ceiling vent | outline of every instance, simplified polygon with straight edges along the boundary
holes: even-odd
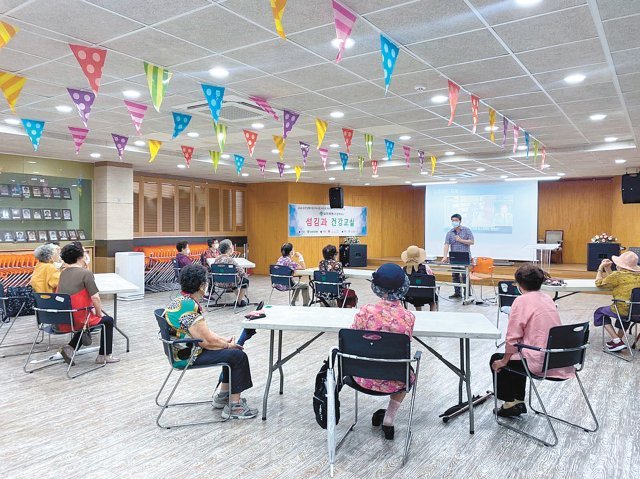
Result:
[[[233,95],[225,95],[223,99],[223,103],[220,115],[220,119],[228,123],[247,122],[264,119],[266,114],[261,108],[240,97]],[[176,106],[177,110],[186,110],[188,113],[211,118],[211,113],[208,103],[204,100],[200,101]]]

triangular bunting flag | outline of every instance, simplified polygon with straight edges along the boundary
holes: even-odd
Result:
[[[546,160],[546,148],[544,145],[541,150],[541,169],[545,169],[544,168]]]
[[[132,120],[138,134],[141,135],[141,127],[146,111],[148,107],[143,104],[133,102],[128,100],[124,100],[125,105],[127,108]]]
[[[325,171],[327,171],[326,163],[327,163],[328,154],[328,150],[323,148],[318,149],[323,165]]]
[[[301,150],[303,161],[303,165],[306,166],[307,158],[309,153],[310,147],[310,145],[303,142],[299,142]]]
[[[360,176],[362,173],[364,165],[365,158],[362,156],[358,156],[358,164]]]
[[[513,130],[513,153],[516,153],[518,145],[519,131],[519,127],[516,125],[514,125]]]
[[[319,149],[321,145],[325,135],[328,127],[328,123],[325,121],[318,118],[316,120],[316,125],[318,142],[317,149]]]
[[[281,162],[277,162],[277,166],[279,174],[279,177],[282,178],[284,173],[285,165],[285,164]]]
[[[78,110],[80,116],[86,128],[91,110],[91,108],[95,100],[95,95],[93,92],[67,88],[68,91],[72,99]]]
[[[296,183],[299,180],[302,172],[302,167],[301,167],[297,165],[294,168],[296,179]]]
[[[257,142],[258,137],[258,133],[248,130],[243,130],[244,135],[248,148],[251,157],[253,157],[253,153]]]
[[[111,133],[115,145],[118,152],[119,159],[122,161],[125,148],[128,141],[128,137]]]
[[[174,123],[174,129],[172,137],[174,139],[187,128],[193,116],[176,112],[172,112],[173,119]]]
[[[97,95],[99,88],[102,75],[102,71],[108,50],[73,44],[68,44],[72,51],[83,71],[93,92]]]
[[[214,128],[216,136],[220,150],[220,153],[224,152],[225,145],[227,136],[227,126],[223,124],[218,122],[219,123],[214,123]]]
[[[534,139],[534,143],[533,147],[534,153],[534,164],[537,163],[537,159],[539,150],[539,143],[538,141]]]
[[[8,23],[0,21],[0,48],[4,47],[13,37],[19,30],[19,28],[12,25]]]
[[[490,109],[489,112],[489,124],[490,136],[490,140],[495,143],[495,130],[496,112],[494,109]]]
[[[431,156],[431,175],[433,176],[435,171],[437,160],[438,159],[434,156]]]
[[[506,145],[507,138],[508,126],[509,122],[507,118],[503,116],[503,135],[501,148],[504,149]]]
[[[172,73],[168,70],[146,62],[144,62],[144,67],[151,98],[156,111],[160,112],[160,107],[165,94],[165,90],[169,83],[172,77]]]
[[[526,157],[527,161],[529,159],[530,143],[530,136],[529,132],[525,131],[524,135],[524,139],[526,148]]]
[[[424,151],[418,150],[418,156],[420,169],[421,173],[423,170],[425,155]]]
[[[471,98],[472,116],[473,122],[472,133],[476,133],[478,121],[479,99],[479,97],[472,95],[471,94]]]
[[[0,71],[0,87],[12,111],[15,112],[15,106],[22,89],[26,82],[26,78]]]
[[[287,138],[288,133],[290,132],[297,121],[300,115],[301,114],[288,110],[284,110],[283,113],[284,118],[283,125],[283,138]]]
[[[242,169],[244,164],[245,158],[239,155],[235,154],[234,158],[237,174],[240,175]]]
[[[399,47],[397,46],[383,35],[380,35],[381,45],[382,60],[385,84],[385,96],[390,85],[391,79],[395,66],[399,51]]]
[[[21,119],[22,123],[25,130],[33,145],[34,151],[37,151],[39,146],[40,141],[44,128],[45,122],[43,121],[28,119]]]
[[[153,162],[155,159],[162,145],[162,141],[149,139],[151,140],[148,140],[148,144],[150,153],[150,158],[149,163]]]
[[[252,101],[264,111],[269,114],[277,121],[279,118],[276,113],[269,104],[267,100],[261,97],[254,96],[250,96],[249,99]]]
[[[449,99],[450,111],[450,118],[448,124],[449,127],[453,122],[457,106],[460,88],[459,86],[454,83],[450,80],[448,80]]]
[[[349,159],[349,155],[348,154],[344,152],[341,152],[339,153],[340,157],[343,171],[345,171]]]
[[[191,162],[194,151],[194,147],[181,145],[181,149],[187,165],[187,167],[190,167],[190,162]]]
[[[216,124],[219,120],[219,115],[222,107],[225,88],[223,87],[219,87],[206,84],[201,85],[204,95],[205,99],[209,106],[213,119]]]
[[[374,176],[378,174],[378,160],[371,160],[371,164]]]
[[[259,167],[260,173],[261,171],[262,176],[264,176],[265,169],[267,161],[263,159],[258,159],[256,160]]]
[[[284,153],[286,142],[283,137],[275,135],[273,135],[273,140],[275,145],[278,150],[280,159],[283,160],[284,158]]]
[[[342,128],[344,140],[345,140],[345,144],[347,152],[348,153],[350,153],[350,147],[352,143],[353,133],[354,135],[354,129]]]
[[[387,154],[387,160],[391,160],[393,154],[395,143],[387,139],[385,139],[385,146]]]
[[[371,160],[372,156],[372,147],[374,139],[373,135],[366,133],[364,135],[366,149],[367,151],[369,160]]]
[[[85,128],[75,127],[68,127],[74,141],[75,146],[76,154],[79,154],[80,149],[82,146],[88,134],[89,130]]]
[[[287,0],[270,0],[273,16],[277,34],[283,39],[287,39],[283,27],[282,20]]]
[[[332,1],[333,6],[334,20],[336,31],[336,38],[339,44],[339,50],[336,59],[336,63],[339,63],[341,59],[346,46],[346,42],[351,34],[352,29],[357,17],[351,11],[335,0]]]
[[[408,169],[410,166],[410,160],[411,150],[410,146],[403,145],[403,149],[406,166]]]
[[[220,152],[212,150],[209,151],[212,162],[214,169],[214,173],[218,171],[217,170],[221,154]]]

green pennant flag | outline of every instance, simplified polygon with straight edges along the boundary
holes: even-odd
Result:
[[[359,168],[360,175],[362,175],[365,158],[362,156],[358,156]]]
[[[147,78],[150,94],[156,111],[160,112],[160,106],[163,100],[165,94],[165,90],[172,76],[172,72],[168,70],[146,62],[144,62],[144,67]]]
[[[225,144],[226,144],[227,132],[227,126],[219,122],[217,123],[214,122],[214,128],[219,146],[221,154],[224,150]]]
[[[534,165],[537,161],[539,145],[539,144],[537,140],[534,140],[534,148],[533,146],[534,154]]]
[[[211,150],[209,151],[212,162],[214,169],[214,173],[217,172],[218,165],[220,158],[221,153],[217,151]]]
[[[372,158],[372,147],[374,139],[373,135],[366,133],[364,135],[365,140],[365,144],[367,151],[369,159],[370,161]]]

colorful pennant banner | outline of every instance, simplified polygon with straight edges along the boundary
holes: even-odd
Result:
[[[347,152],[348,153],[350,153],[350,145],[351,147],[354,131],[353,129],[343,128],[342,128],[343,135]]]
[[[30,140],[35,151],[37,151],[39,146],[40,141],[44,128],[45,122],[43,121],[28,119],[21,119],[24,128]]]
[[[374,175],[377,175],[378,173],[378,160],[371,160],[371,165],[373,172]]]
[[[184,157],[188,168],[190,167],[190,162],[191,162],[194,151],[194,147],[182,145],[181,148]]]
[[[276,113],[269,104],[267,100],[263,98],[255,96],[251,96],[248,98],[252,101],[259,107],[264,111],[272,116],[276,121],[279,119]]]
[[[281,38],[286,40],[286,36],[284,30],[282,22],[283,15],[287,0],[270,0],[276,31]]]
[[[0,21],[0,48],[4,47],[13,37],[20,29],[6,22]]]
[[[365,159],[363,156],[358,156],[358,163],[359,171],[360,175],[362,175]]]
[[[287,138],[288,133],[290,132],[297,121],[300,115],[301,114],[288,110],[284,110],[283,113],[284,118],[283,125],[283,138]]]
[[[391,159],[393,154],[395,143],[390,140],[386,139],[385,140],[385,146],[387,154],[387,161]]]
[[[73,44],[68,44],[85,75],[93,92],[97,95],[99,88],[102,75],[102,71],[108,50]]]
[[[138,134],[141,135],[141,127],[146,111],[148,107],[143,104],[133,102],[128,100],[124,100],[125,105],[127,108],[132,120]]]
[[[296,182],[298,182],[300,178],[302,171],[302,167],[301,167],[297,165],[294,168],[296,178]]]
[[[92,106],[95,100],[95,95],[93,92],[67,88],[68,91],[72,99],[78,110],[80,116],[86,128],[89,125],[87,125],[91,109]]]
[[[245,158],[240,155],[235,154],[234,157],[235,166],[236,166],[237,175],[240,175],[242,169],[244,164]]]
[[[450,111],[450,118],[448,124],[449,127],[453,123],[457,106],[459,95],[460,87],[454,83],[450,80],[448,80],[449,99]]]
[[[219,123],[219,115],[222,107],[225,88],[223,87],[219,87],[206,84],[201,85],[204,95],[205,99],[209,106],[214,122]]]
[[[187,128],[193,116],[176,112],[172,112],[173,119],[174,123],[174,129],[172,137],[174,139]]]
[[[226,142],[227,134],[227,126],[221,123],[217,122],[218,123],[214,123],[214,128],[219,147],[220,153],[224,152]]]
[[[168,70],[146,62],[144,62],[144,67],[147,78],[147,82],[154,107],[158,113],[160,111],[160,107],[164,97],[166,88],[168,85],[172,77],[172,73]]]
[[[472,116],[473,122],[472,133],[476,133],[478,121],[479,99],[479,97],[472,95],[471,94],[471,98]]]
[[[279,177],[282,178],[284,173],[285,168],[285,164],[281,162],[277,162],[277,166],[279,174]]]
[[[258,136],[259,135],[255,132],[248,130],[243,130],[243,131],[250,155],[250,157],[253,157],[254,150],[257,142]]]
[[[365,144],[369,160],[371,160],[372,156],[372,148],[374,139],[373,135],[366,133],[364,134]]]
[[[336,63],[339,63],[341,59],[346,46],[346,41],[350,36],[357,17],[351,11],[335,0],[332,0],[335,27],[336,29],[336,35],[339,45],[339,50],[336,59]]]
[[[68,128],[72,136],[75,146],[76,154],[79,154],[80,149],[82,146],[88,134],[89,129],[77,127],[72,127],[68,127]]]
[[[541,169],[544,169],[546,162],[546,148],[544,145],[541,150]]]
[[[514,125],[513,130],[513,153],[516,153],[518,145],[519,131],[519,127],[516,125]]]
[[[534,153],[534,164],[537,163],[537,160],[539,152],[539,143],[538,141],[534,139],[534,143],[533,147]]]
[[[325,121],[318,118],[316,120],[316,125],[318,142],[317,149],[319,149],[321,145],[325,135],[328,127],[328,123]]]
[[[259,169],[263,177],[264,177],[265,169],[267,161],[267,160],[262,159],[258,159],[256,160],[259,167]]]
[[[386,96],[397,59],[399,51],[399,47],[381,34],[380,36],[381,44],[382,62],[384,74],[385,86],[385,96]]]
[[[345,171],[349,159],[349,155],[348,154],[344,152],[341,152],[339,153],[340,157],[343,171]]]
[[[221,154],[220,152],[213,150],[209,150],[209,152],[212,162],[214,169],[214,173],[218,172],[217,171],[218,166]]]
[[[286,144],[286,140],[281,136],[273,135],[273,140],[276,147],[279,153],[279,156],[282,161],[284,158],[284,153]]]
[[[155,159],[162,145],[162,141],[150,139],[149,141],[148,139],[148,145],[150,153],[150,158],[149,163],[152,163]]]
[[[425,152],[420,150],[418,150],[418,155],[420,171],[421,171],[422,173],[424,164],[425,158]]]
[[[508,126],[509,122],[507,118],[503,116],[503,135],[501,148],[504,149],[506,145],[507,137]]]
[[[11,73],[0,71],[0,88],[8,103],[11,109],[15,114],[15,106],[22,89],[26,82],[26,78],[11,74]]]
[[[490,140],[495,143],[495,130],[496,112],[494,109],[490,109],[489,112],[489,122],[490,136]]]
[[[307,160],[310,149],[310,145],[300,141],[301,142],[299,142],[303,160],[303,165],[306,167]]]
[[[323,165],[325,171],[327,171],[327,167],[326,167],[328,155],[328,150],[323,148],[318,149]]]
[[[530,135],[528,131],[525,131],[524,135],[524,139],[526,148],[526,160],[530,159],[529,158],[530,144]]]
[[[410,168],[410,160],[411,150],[410,146],[403,145],[403,150],[406,166],[408,168]]]
[[[128,141],[128,137],[122,135],[114,134],[112,133],[111,135],[117,150],[119,159],[122,162],[123,158],[124,151]]]
[[[431,175],[433,176],[435,172],[437,162],[437,158],[435,156],[431,156],[430,161],[431,159]]]

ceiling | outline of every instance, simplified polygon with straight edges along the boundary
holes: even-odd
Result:
[[[471,181],[564,174],[568,177],[615,176],[640,165],[640,155],[636,148],[640,127],[640,0],[545,0],[528,7],[519,6],[516,0],[340,0],[358,15],[351,37],[355,42],[338,65],[334,62],[337,51],[330,42],[336,36],[330,0],[290,0],[282,18],[287,40],[277,37],[269,2],[250,0],[26,0],[0,0],[0,19],[19,27],[20,31],[0,52],[0,69],[28,78],[17,105],[17,116],[47,121],[37,156],[92,162],[118,159],[110,133],[131,136],[124,157],[136,171],[239,182],[279,181],[272,135],[282,135],[282,108],[302,113],[287,140],[285,179],[293,180],[293,166],[302,163],[298,141],[313,145],[301,181],[381,185],[450,180]],[[173,127],[171,111],[186,112],[189,105],[204,102],[200,83],[226,86],[225,99],[246,101],[251,94],[265,97],[281,116],[279,123],[263,112],[240,111],[225,104],[220,117],[228,125],[227,154],[215,175],[208,154],[209,149],[218,149],[208,109],[189,111],[194,116],[186,132],[198,132],[198,139],[183,134],[171,142]],[[90,88],[67,43],[86,44],[108,49],[100,90],[89,119],[90,134],[77,157],[67,126],[83,126],[66,88]],[[548,168],[543,170],[522,150],[513,155],[511,128],[505,150],[501,149],[501,125],[494,144],[488,139],[488,106],[506,116],[546,146]],[[4,120],[14,115],[3,100],[0,116],[0,153],[35,155],[21,127],[8,125]],[[142,61],[168,67],[173,73],[159,114],[152,108]],[[402,47],[386,97],[380,50],[380,32]],[[139,101],[149,105],[142,127],[143,136],[139,139],[123,102],[124,90],[140,91]],[[462,86],[454,124],[448,127],[449,105],[432,103],[434,95],[447,95],[447,78]],[[375,136],[373,156],[380,160],[378,178],[373,178],[369,161],[360,175],[356,156],[366,155],[363,133]],[[326,173],[316,149],[315,117],[330,123],[323,145],[331,151]],[[416,148],[439,158],[435,177],[420,174]],[[344,151],[343,127],[355,129],[349,166],[342,172],[338,151]],[[134,140],[158,139],[164,142],[155,162],[149,165],[147,146],[135,147]],[[473,135],[469,92],[481,97],[478,132]],[[259,136],[253,159],[249,157],[242,129],[258,130]],[[195,146],[195,154],[189,170],[176,167],[184,163],[180,145]],[[244,176],[236,176],[233,153],[245,156]],[[392,160],[385,162],[384,138],[397,142]],[[228,78],[215,80],[208,73],[213,66],[228,69]],[[410,169],[405,167],[402,144],[413,147]],[[576,86],[565,83],[564,77],[579,73],[586,78]],[[255,158],[268,160],[264,178],[260,175]],[[69,114],[55,110],[61,104],[74,107]],[[607,114],[603,121],[591,121],[590,114]],[[329,117],[334,110],[345,113],[341,120]],[[265,125],[261,131],[250,127],[257,120]]]

